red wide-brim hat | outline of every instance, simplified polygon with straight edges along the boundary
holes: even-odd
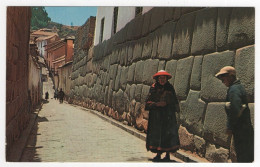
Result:
[[[155,75],[154,73],[153,78],[154,79],[159,76],[167,76],[169,80],[170,79],[173,77],[169,74],[169,73],[163,70],[158,71]]]

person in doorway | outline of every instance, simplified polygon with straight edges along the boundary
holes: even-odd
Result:
[[[254,131],[251,123],[250,112],[248,105],[246,92],[245,89],[241,83],[236,77],[236,71],[234,67],[230,66],[226,66],[221,69],[215,76],[222,81],[223,84],[228,87],[226,99],[226,104],[225,108],[227,116],[227,134],[231,134],[233,135],[235,150],[237,158],[237,162],[254,162]]]
[[[59,99],[60,103],[63,103],[63,99],[65,94],[64,93],[62,90],[62,88],[60,88],[60,90],[58,94]]]
[[[49,96],[48,90],[45,94],[45,100],[48,100]]]
[[[170,161],[170,152],[175,152],[179,149],[180,145],[178,130],[179,126],[177,124],[175,112],[179,112],[180,111],[179,107],[179,103],[173,86],[168,81],[172,76],[167,72],[163,70],[157,72],[153,77],[156,81],[151,87],[146,102],[145,109],[150,111],[149,112],[148,128],[147,132],[146,145],[147,150],[158,154],[152,160],[156,162],[161,160],[161,154],[166,151],[166,154],[162,161]]]

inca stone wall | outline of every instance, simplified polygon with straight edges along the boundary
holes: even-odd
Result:
[[[96,46],[88,53],[79,47],[84,44],[76,44],[71,78],[72,82],[70,96],[73,103],[97,110],[142,131],[147,131],[148,111],[143,110],[150,86],[154,82],[151,76],[159,70],[165,69],[173,75],[170,81],[174,86],[180,103],[181,111],[177,120],[181,123],[179,132],[182,148],[196,153],[212,162],[227,162],[233,152],[230,148],[230,136],[225,135],[226,117],[224,107],[227,88],[213,76],[223,67],[229,65],[234,66],[237,70],[237,74],[248,93],[249,105],[251,110],[252,122],[254,122],[254,82],[255,12],[254,8],[182,8],[155,8],[131,21],[122,29],[108,40]],[[78,36],[75,41],[82,41],[83,36]]]
[[[7,47],[6,60],[6,65],[7,69],[6,74],[6,145],[6,156],[8,162],[9,152],[11,147],[14,142],[19,138],[22,131],[27,125],[29,120],[28,95],[28,61],[29,47],[30,25],[31,11],[29,7],[7,7],[7,39],[6,43]]]

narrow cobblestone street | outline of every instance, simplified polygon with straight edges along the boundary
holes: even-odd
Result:
[[[146,151],[144,141],[113,125],[105,121],[97,116],[86,110],[83,110],[79,107],[70,105],[66,103],[60,104],[59,101],[54,99],[51,80],[49,78],[49,82],[44,82],[44,92],[48,91],[50,95],[49,102],[45,103],[39,113],[25,149],[21,159],[22,162],[124,162],[128,161],[141,162],[146,162],[155,155]]]

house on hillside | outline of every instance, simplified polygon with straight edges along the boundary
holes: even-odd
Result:
[[[47,55],[45,51],[45,46],[57,40],[59,40],[59,37],[57,33],[51,31],[53,30],[49,29],[41,29],[36,31],[35,31],[31,33],[31,38],[34,38],[36,44],[38,48],[40,56],[43,57],[44,57],[45,60]]]
[[[132,7],[127,6],[129,7],[98,7],[97,9],[96,24],[94,42],[94,46],[95,46],[104,41],[110,39],[113,35],[119,31],[128,23],[137,16],[142,15],[152,9],[153,7]]]
[[[46,59],[47,66],[49,67],[50,71],[50,72],[54,77],[54,82],[55,88],[57,88],[59,84],[59,77],[60,73],[58,72],[58,68],[61,67],[67,63],[72,61],[73,56],[74,52],[74,42],[75,38],[74,36],[72,37],[68,37],[64,39],[61,39],[57,41],[55,41],[47,45],[45,51],[47,55],[45,61]]]

